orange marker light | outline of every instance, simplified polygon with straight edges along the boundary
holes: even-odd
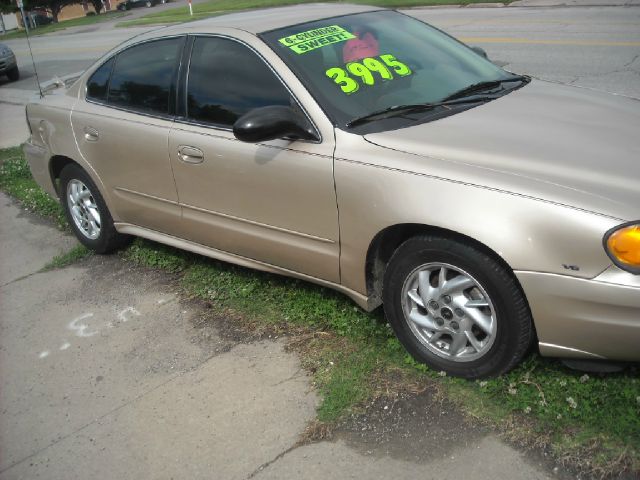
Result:
[[[608,237],[607,242],[608,249],[611,255],[620,262],[621,266],[628,266],[635,269],[640,267],[640,225],[635,224],[624,227],[616,231]]]

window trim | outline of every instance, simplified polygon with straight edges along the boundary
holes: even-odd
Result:
[[[177,107],[177,112],[180,112],[175,117],[174,122],[182,124],[189,125],[221,131],[232,132],[234,128],[212,123],[202,122],[188,118],[187,97],[189,76],[191,65],[193,46],[197,38],[220,38],[230,40],[246,47],[258,57],[268,68],[274,75],[277,80],[283,85],[315,131],[319,140],[311,140],[295,139],[295,141],[318,144],[322,143],[323,139],[320,130],[300,101],[275,69],[259,51],[251,45],[240,39],[228,35],[213,33],[209,34],[205,33],[188,34],[189,39],[186,43],[185,54],[187,60],[183,75],[181,75],[177,97],[182,102]]]
[[[176,106],[177,92],[179,88],[178,81],[178,76],[182,65],[184,53],[188,38],[187,34],[178,34],[162,37],[157,37],[141,41],[130,45],[116,52],[103,61],[99,66],[92,71],[91,75],[85,83],[83,92],[85,102],[106,107],[117,110],[152,118],[167,120],[174,120],[176,117]],[[170,39],[182,39],[182,44],[179,48],[178,54],[174,63],[174,70],[169,90],[168,112],[164,114],[142,111],[117,105],[113,105],[108,103],[109,92],[112,76],[120,54],[132,48],[145,44]],[[107,101],[99,101],[87,97],[88,83],[93,74],[105,64],[112,59],[114,60],[109,76],[107,84]],[[172,109],[172,103],[174,104]]]

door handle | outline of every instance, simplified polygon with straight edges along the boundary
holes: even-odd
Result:
[[[178,156],[180,160],[186,163],[195,164],[201,164],[204,160],[204,153],[199,149],[194,147],[188,146],[180,146],[178,149]]]
[[[99,132],[94,128],[89,126],[85,126],[87,127],[84,127],[84,136],[85,140],[93,142],[98,140],[99,138]]]

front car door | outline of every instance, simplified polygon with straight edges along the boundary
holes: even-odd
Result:
[[[71,117],[73,130],[80,152],[98,175],[106,189],[114,220],[168,233],[177,233],[180,226],[180,209],[167,148],[167,140],[175,111],[175,84],[185,36],[143,42],[127,48],[105,62],[94,72],[87,85],[86,98],[77,102]]]
[[[287,105],[299,110],[300,114],[309,118],[292,93],[261,55],[246,43],[234,38],[219,36],[196,36],[191,39],[189,69],[186,77],[182,116],[174,124],[169,137],[169,150],[180,201],[183,210],[184,236],[193,241],[224,251],[332,282],[339,282],[339,234],[333,168],[334,137],[331,128],[325,128],[319,142],[283,139],[255,144],[241,142],[234,137],[231,127],[239,117],[254,108],[271,105]]]

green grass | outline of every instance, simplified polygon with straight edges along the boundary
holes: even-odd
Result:
[[[116,11],[111,11],[113,12],[104,13],[97,15],[81,17],[41,26],[28,30],[31,36],[41,35],[54,32],[72,27],[90,25],[107,21],[113,20],[124,17],[127,13]],[[0,35],[0,40],[6,40],[16,38],[22,38],[26,36],[24,30],[8,32],[4,35]]]
[[[29,168],[24,158],[20,147],[15,147],[0,150],[0,189],[4,191],[18,200],[24,209],[52,219],[55,221],[59,228],[65,229],[67,224],[62,208],[59,203],[43,191],[32,178]]]
[[[340,294],[305,282],[237,267],[144,240],[138,239],[122,254],[125,259],[136,264],[177,273],[186,294],[206,301],[219,314],[241,317],[245,329],[289,334],[291,348],[299,353],[304,367],[313,374],[314,382],[323,399],[318,411],[320,422],[333,422],[358,409],[375,396],[413,390],[426,383],[433,384],[470,416],[504,431],[506,436],[528,445],[543,445],[551,449],[558,458],[593,475],[612,474],[626,468],[640,475],[640,376],[637,368],[629,368],[622,373],[588,375],[567,369],[558,361],[533,355],[508,375],[484,381],[468,381],[447,377],[416,363],[403,349],[393,335],[380,312],[366,313]],[[0,150],[0,188],[19,199],[30,210],[58,220],[61,213],[58,204],[41,192],[31,179],[20,149]],[[84,253],[79,249],[56,261],[60,264],[81,257]]]
[[[56,256],[40,270],[44,272],[56,269],[60,269],[75,263],[80,260],[92,254],[92,252],[83,245],[79,244],[67,252]]]
[[[384,321],[380,312],[368,314],[357,308],[346,298],[332,291],[309,284],[221,263],[139,239],[125,255],[138,264],[157,267],[164,263],[167,270],[182,272],[182,284],[188,293],[212,303],[218,311],[235,311],[250,319],[250,325],[301,327],[324,333],[306,342],[303,348],[303,362],[312,371],[323,400],[318,413],[319,421],[330,422],[341,418],[380,390],[379,380],[399,372],[406,381],[435,381],[449,392],[452,399],[477,418],[491,419],[493,425],[518,423],[528,436],[515,435],[527,442],[540,442],[541,437],[561,456],[575,457],[577,462],[589,471],[614,471],[625,465],[640,469],[640,380],[636,368],[621,373],[604,375],[583,374],[566,368],[558,361],[532,356],[516,369],[503,377],[480,382],[471,382],[442,376],[413,361],[403,350]],[[588,451],[588,458],[580,455],[580,451]],[[597,443],[598,453],[591,448]]]
[[[262,8],[315,2],[317,0],[211,0],[209,1],[193,5],[193,17],[189,13],[188,6],[173,8],[149,14],[134,20],[121,22],[116,26],[125,27],[154,24],[175,23],[196,20],[226,12],[255,8]],[[352,0],[348,3],[361,4],[393,8],[441,5],[465,5],[473,3],[485,3],[490,0]],[[514,0],[504,0],[499,3],[509,4]],[[336,2],[340,0],[327,0]]]

